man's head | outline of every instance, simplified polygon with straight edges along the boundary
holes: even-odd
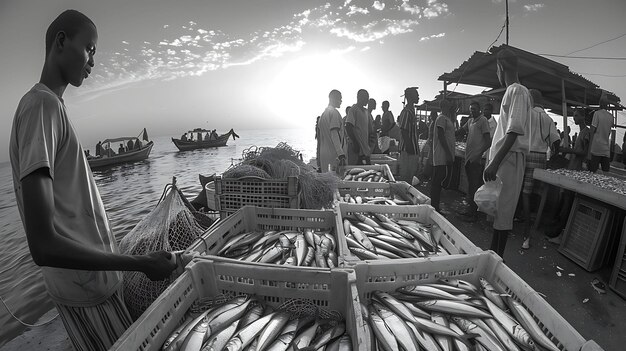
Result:
[[[85,15],[75,10],[66,10],[57,17],[49,26],[46,33],[46,62],[59,71],[59,75],[65,84],[71,84],[75,86],[80,86],[85,78],[91,73],[91,69],[94,65],[93,57],[95,53],[98,36],[95,24]]]
[[[529,92],[531,96],[533,102],[533,106],[538,107],[543,107],[543,99],[542,95],[540,91],[536,89],[529,89]]]
[[[351,106],[348,105],[345,110],[345,112],[346,116],[347,116]]]
[[[585,119],[585,112],[581,109],[576,109],[573,114],[573,118],[576,125],[580,126],[584,126],[586,124]]]
[[[329,94],[329,105],[333,107],[338,108],[341,106],[342,100],[342,96],[340,92],[338,90],[334,89]]]
[[[419,89],[416,87],[409,87],[405,89],[404,94],[405,98],[407,102],[407,106],[412,107],[413,107],[413,105],[418,103],[419,99],[419,94],[417,89]]]
[[[383,111],[386,112],[389,110],[390,103],[388,102],[390,101],[383,101],[382,106]]]
[[[454,105],[450,100],[446,99],[442,99],[440,102],[440,107],[441,113],[451,119],[455,119],[455,109]]]
[[[471,117],[475,118],[480,116],[480,106],[478,102],[474,101],[473,100],[470,104],[470,113]]]
[[[362,107],[366,105],[368,103],[369,97],[369,93],[364,89],[360,89],[357,93],[357,105]]]
[[[497,72],[498,77],[500,82],[502,86],[507,86],[505,78],[505,74],[517,74],[518,61],[517,57],[513,51],[509,47],[501,50],[496,54]]]
[[[376,104],[377,106],[376,100],[372,98],[371,97],[368,101],[368,111],[370,112],[376,109]]]
[[[489,119],[491,116],[493,112],[493,105],[490,103],[486,103],[483,108],[483,115]]]

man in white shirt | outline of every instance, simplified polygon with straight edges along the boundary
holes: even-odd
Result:
[[[497,209],[493,225],[493,234],[490,249],[503,257],[509,232],[512,230],[514,214],[521,190],[525,167],[525,158],[529,151],[530,111],[532,107],[531,98],[527,88],[519,83],[516,53],[507,48],[497,52],[497,74],[501,84],[507,87],[506,91],[502,99],[500,111],[500,119],[494,135],[489,155],[488,165],[484,172],[484,181],[493,181],[499,178],[503,184],[501,192],[496,204]]]
[[[608,172],[610,169],[610,135],[614,120],[613,116],[606,110],[608,104],[603,96],[600,102],[600,109],[594,113],[592,123],[590,129],[591,133],[590,140],[591,140],[589,154],[588,158],[589,170],[595,173],[601,164],[602,172]]]

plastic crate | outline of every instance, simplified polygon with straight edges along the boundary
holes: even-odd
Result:
[[[361,302],[368,304],[372,292],[377,291],[392,292],[403,286],[424,284],[436,282],[439,278],[453,278],[466,280],[480,287],[479,278],[483,277],[493,285],[495,289],[502,293],[508,294],[524,305],[547,336],[562,350],[572,351],[587,350],[602,350],[595,342],[586,340],[550,305],[533,289],[508,267],[503,263],[501,258],[491,251],[486,251],[476,255],[434,257],[423,260],[408,259],[394,260],[392,264],[388,261],[374,261],[360,263],[355,266],[357,291]],[[360,350],[371,350],[370,343],[360,347]],[[365,328],[368,338],[372,338],[369,329]]]
[[[586,198],[577,195],[571,209],[568,221],[558,250],[564,255],[572,260],[588,271],[593,271],[601,267],[604,263],[611,233],[613,212],[609,207],[601,202]]]
[[[242,207],[247,205],[254,206],[278,208],[299,208],[298,178],[294,176],[283,179],[265,179],[257,177],[227,178],[223,178],[218,175],[215,179],[215,192],[216,196],[215,201],[216,208],[220,213],[222,218],[226,217]]]
[[[388,165],[390,170],[392,174],[397,175],[399,174],[399,163],[397,159],[386,154],[373,154],[370,156],[370,160],[372,164],[384,164]]]
[[[117,341],[110,350],[121,351],[146,351],[159,350],[167,338],[185,319],[186,312],[199,299],[221,299],[241,295],[254,295],[259,299],[274,307],[278,307],[292,301],[304,300],[318,307],[324,314],[339,315],[345,319],[346,329],[351,337],[353,345],[363,344],[365,335],[363,320],[356,311],[360,309],[360,304],[357,296],[354,272],[349,270],[339,270],[327,271],[316,269],[296,269],[292,267],[267,265],[259,266],[246,265],[203,258],[196,258],[186,269],[184,273],[170,286],[163,293]]]
[[[351,196],[374,197],[384,196],[384,189],[388,188],[390,193],[386,196],[395,196],[403,200],[410,201],[412,205],[430,204],[430,198],[422,193],[414,187],[403,181],[398,181],[394,183],[370,183],[365,187],[361,187],[353,182],[344,182],[338,185],[338,189],[340,196],[344,196],[349,193]],[[383,188],[380,184],[383,184],[387,187]]]
[[[381,171],[385,177],[389,182],[374,182],[352,181],[348,181],[340,180],[338,183],[338,187],[340,187],[347,183],[355,185],[361,188],[365,188],[374,184],[375,184],[377,188],[382,189],[382,196],[388,196],[390,193],[390,188],[389,186],[390,182],[395,182],[395,178],[392,173],[388,165],[383,164],[381,165],[353,165],[338,167],[337,173],[341,180],[343,179],[345,170],[353,168],[361,168],[365,170],[372,170]]]
[[[339,266],[343,265],[341,247],[336,228],[335,213],[330,210],[313,210],[268,208],[245,206],[204,233],[190,245],[187,251],[194,252],[205,255],[215,255],[224,244],[233,236],[241,233],[259,230],[302,230],[307,228],[324,230],[328,230],[335,236],[337,244],[336,250]],[[224,258],[220,259],[236,262],[241,261]],[[254,265],[258,263],[248,263]]]
[[[358,262],[376,262],[379,260],[366,261],[362,261],[351,253],[348,248],[343,227],[343,218],[351,216],[355,213],[375,212],[387,215],[393,218],[412,221],[417,221],[428,224],[436,224],[442,229],[443,234],[440,240],[440,244],[453,255],[462,254],[474,254],[482,252],[482,249],[476,246],[455,227],[429,205],[413,205],[401,206],[369,205],[340,203],[335,209],[336,212],[337,228],[339,239],[340,253],[345,255],[343,258],[344,266],[349,267]],[[397,260],[383,260],[390,262],[394,262]]]

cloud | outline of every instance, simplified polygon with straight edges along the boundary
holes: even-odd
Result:
[[[144,38],[136,44],[125,40],[105,52],[101,50],[96,57],[97,65],[82,89],[77,91],[78,95],[106,94],[143,81],[154,80],[171,80],[192,76],[200,76],[209,72],[236,66],[249,65],[262,60],[269,60],[301,51],[311,40],[317,40],[326,46],[329,42],[331,52],[368,51],[375,45],[382,45],[386,38],[413,33],[421,21],[431,20],[449,12],[447,4],[438,0],[421,0],[417,2],[406,0],[347,0],[343,4],[331,3],[305,9],[273,27],[261,28],[246,34],[234,36],[221,30],[207,27],[202,22],[190,21],[160,25],[154,31],[154,36]],[[445,33],[422,37],[420,41],[443,37]]]
[[[538,11],[546,5],[543,4],[533,4],[529,5],[524,5],[524,10],[528,12],[536,12]]]
[[[421,37],[419,40],[421,42],[429,40],[435,38],[441,38],[445,36],[445,33],[442,32],[442,33],[430,35],[430,36]]]

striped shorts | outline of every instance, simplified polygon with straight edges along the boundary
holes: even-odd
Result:
[[[547,158],[545,152],[538,152],[530,151],[526,158],[526,163],[523,183],[522,192],[526,194],[532,194],[535,181],[534,182],[533,173],[535,168],[546,169]]]

